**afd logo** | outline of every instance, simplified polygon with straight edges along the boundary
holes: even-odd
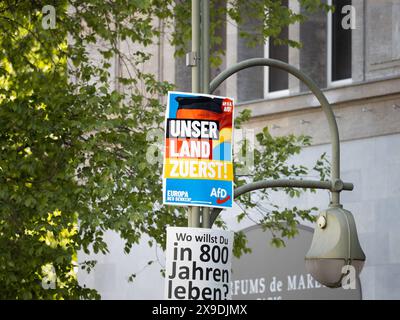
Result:
[[[216,200],[217,204],[222,204],[226,202],[230,199],[230,195],[228,195],[228,193],[225,189],[221,188],[213,188],[211,192],[210,197],[214,197],[218,198]]]

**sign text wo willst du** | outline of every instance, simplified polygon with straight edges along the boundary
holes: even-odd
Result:
[[[230,299],[230,280],[231,258],[233,239],[233,233],[228,231],[207,229],[172,227],[168,227],[167,234],[166,271],[165,294],[166,299],[210,300],[219,300]]]

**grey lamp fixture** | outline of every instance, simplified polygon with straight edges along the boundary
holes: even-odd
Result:
[[[311,246],[305,258],[306,266],[307,271],[319,282],[324,285],[331,288],[336,288],[341,286],[343,277],[347,274],[347,269],[345,266],[353,266],[357,277],[360,274],[366,258],[358,239],[355,221],[350,211],[344,210],[340,204],[336,206],[331,206],[324,211],[322,211],[318,217]]]

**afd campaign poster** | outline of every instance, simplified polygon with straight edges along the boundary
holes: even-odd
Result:
[[[210,95],[178,92],[169,92],[165,126],[165,146],[163,176],[163,203],[170,205],[180,205],[228,208],[232,207],[233,201],[233,172],[232,149],[232,135],[234,107],[234,101],[230,98]]]

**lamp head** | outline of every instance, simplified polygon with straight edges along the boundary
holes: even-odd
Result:
[[[321,212],[317,219],[317,225],[315,229],[311,246],[305,258],[306,266],[307,271],[319,282],[327,287],[336,288],[341,286],[343,277],[347,274],[348,266],[353,266],[357,277],[360,274],[366,258],[358,239],[356,227],[353,215],[348,211],[339,206],[335,206],[327,209]]]

